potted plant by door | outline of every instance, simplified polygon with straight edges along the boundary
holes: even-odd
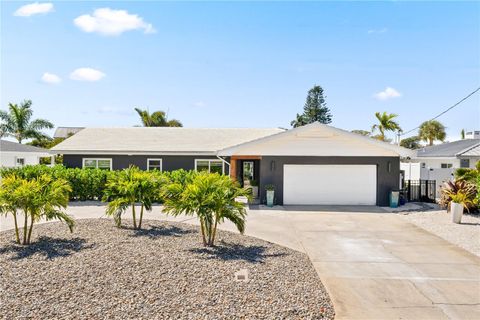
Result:
[[[273,207],[274,197],[274,192],[275,188],[274,185],[270,184],[269,184],[265,186],[266,194],[267,206],[269,207]]]
[[[452,216],[452,222],[457,223],[461,223],[461,221],[463,214],[464,208],[468,210],[468,206],[471,204],[472,200],[468,199],[467,195],[461,192],[458,192],[458,193],[451,195],[450,209]]]
[[[253,198],[257,198],[258,196],[258,182],[256,180],[252,179],[251,181],[250,179],[250,184],[252,191],[252,196]]]

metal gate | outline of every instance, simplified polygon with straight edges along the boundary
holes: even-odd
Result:
[[[436,189],[436,180],[405,180],[403,189],[405,193],[406,199],[409,202],[426,202],[435,203]]]

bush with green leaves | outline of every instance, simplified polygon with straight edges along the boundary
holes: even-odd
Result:
[[[153,203],[157,201],[160,197],[160,191],[162,186],[166,180],[160,172],[156,172],[142,171],[135,167],[131,167],[121,171],[113,172],[108,178],[104,192],[103,201],[108,202],[106,213],[109,216],[113,216],[117,226],[120,227],[122,214],[130,207],[132,211],[133,225],[135,229],[141,229],[144,210],[151,211]],[[137,203],[140,205],[140,210],[138,222],[137,221],[136,207]]]
[[[65,222],[72,232],[75,220],[61,210],[66,208],[68,204],[71,189],[67,181],[63,179],[55,179],[51,176],[47,174],[43,174],[37,177],[26,178],[12,174],[2,178],[0,186],[0,214],[8,215],[9,214],[13,216],[16,239],[16,243],[30,244],[33,227],[34,223],[43,218],[47,221],[57,219]],[[21,212],[24,218],[23,237],[21,242],[17,215]]]
[[[238,230],[243,233],[245,229],[245,225],[246,211],[244,203],[238,201],[238,197],[250,197],[250,192],[239,185],[227,176],[221,175],[214,173],[201,172],[201,173],[192,174],[190,181],[188,177],[184,182],[180,181],[167,184],[163,189],[164,205],[164,212],[175,216],[183,214],[190,215],[195,215],[199,218],[202,237],[204,246],[214,246],[217,228],[218,224],[222,223],[226,219],[234,223]]]
[[[462,180],[475,184],[477,180],[478,177],[480,177],[480,162],[479,160],[476,164],[476,168],[472,169],[468,168],[460,168],[456,169],[454,173],[456,181],[457,180]]]
[[[0,175],[3,177],[7,177],[13,175],[27,179],[32,179],[40,177],[42,175],[47,175],[55,179],[64,179],[68,182],[72,190],[70,194],[70,200],[78,200],[82,201],[91,200],[101,200],[103,195],[107,179],[111,172],[106,170],[96,169],[67,168],[61,165],[58,165],[51,167],[43,165],[28,165],[28,166],[12,168],[5,168],[0,171]]]

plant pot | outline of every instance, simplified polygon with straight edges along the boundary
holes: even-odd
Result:
[[[252,192],[252,196],[253,198],[257,198],[258,196],[258,186],[251,186]]]
[[[273,207],[274,197],[274,190],[267,190],[266,193],[267,206],[269,207]]]
[[[457,223],[461,223],[461,221],[463,214],[464,207],[463,204],[457,203],[456,203],[452,201],[450,205],[451,206],[450,208],[452,216],[452,222]]]

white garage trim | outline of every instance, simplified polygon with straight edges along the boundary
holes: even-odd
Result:
[[[284,205],[376,205],[377,183],[377,170],[376,165],[293,165],[285,164],[284,168],[283,191]]]

